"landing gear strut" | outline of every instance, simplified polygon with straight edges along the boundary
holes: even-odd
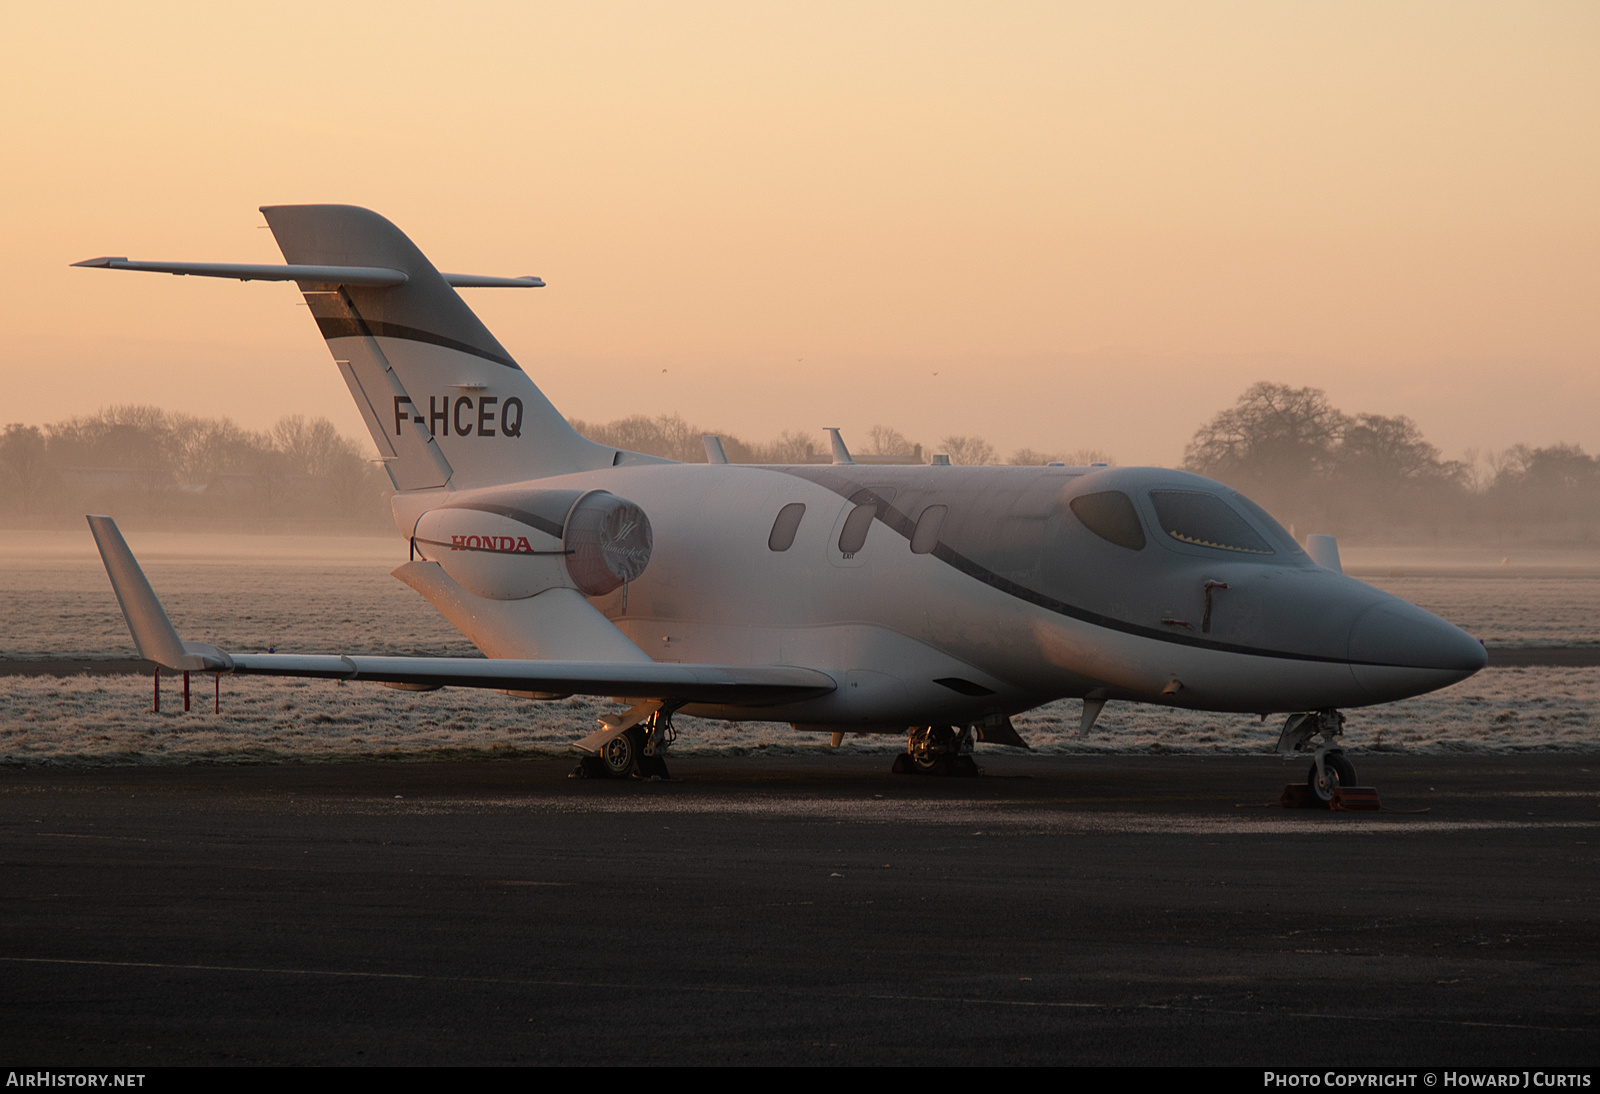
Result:
[[[963,726],[959,730],[946,726],[912,727],[908,734],[906,752],[896,757],[892,770],[896,773],[973,777],[981,774],[981,769],[973,759],[974,737],[972,726]]]

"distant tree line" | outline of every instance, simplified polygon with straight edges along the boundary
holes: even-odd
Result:
[[[387,525],[387,475],[363,454],[363,446],[341,435],[328,420],[286,416],[266,432],[247,431],[229,420],[171,413],[149,406],[113,406],[92,415],[41,426],[10,424],[0,434],[0,509],[12,524],[56,524],[98,510],[138,523],[224,523],[243,528],[313,524],[376,530]]]
[[[785,431],[774,441],[759,443],[689,424],[680,415],[634,416],[600,424],[571,419],[571,424],[580,434],[605,445],[686,462],[706,462],[702,435],[714,433],[719,436],[726,454],[732,463],[776,464],[830,461],[832,455],[822,432]],[[981,437],[960,435],[944,436],[933,446],[915,442],[897,430],[882,424],[871,427],[864,440],[848,436],[844,438],[853,456],[864,456],[910,463],[929,463],[935,455],[947,455],[952,464],[977,465],[1011,464],[1020,465],[1114,463],[1109,455],[1092,448],[1050,454],[1022,447],[1002,461],[996,447]]]
[[[1573,443],[1466,453],[1464,460],[1446,460],[1409,417],[1341,412],[1321,390],[1262,382],[1254,385],[1195,433],[1185,452],[1184,468],[1221,480],[1256,500],[1302,537],[1311,532],[1393,541],[1462,536],[1471,541],[1585,543],[1600,541],[1600,461]],[[340,435],[328,420],[287,416],[266,432],[247,431],[229,420],[172,413],[148,406],[118,406],[44,426],[10,424],[0,434],[0,513],[11,526],[66,523],[94,510],[150,523],[202,522],[249,529],[305,527],[380,531],[389,528],[387,477],[362,443]],[[602,423],[571,422],[579,432],[605,445],[688,462],[706,461],[701,429],[677,415],[638,416]],[[955,464],[1002,463],[997,448],[982,437],[952,434],[926,446],[881,423],[847,442],[856,456],[881,461],[929,463],[942,454]],[[767,443],[719,433],[726,455],[735,463],[827,463],[832,456],[823,432],[786,431]],[[1115,463],[1108,454],[1092,449],[1048,452],[1017,449],[1003,462],[1018,465]]]
[[[1464,460],[1446,460],[1409,417],[1346,413],[1334,407],[1322,390],[1261,382],[1254,385],[1196,432],[1185,452],[1185,468],[1221,480],[1255,499],[1301,536],[1313,531],[1359,537],[1427,539],[1460,534],[1481,540],[1487,530],[1499,541],[1593,542],[1600,531],[1600,461],[1572,443],[1539,448],[1517,445],[1496,453],[1467,452]]]

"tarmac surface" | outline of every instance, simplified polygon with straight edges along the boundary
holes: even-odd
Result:
[[[1355,755],[1362,781],[1380,788],[1385,813],[1337,814],[1273,807],[1284,782],[1303,780],[1306,761],[1259,756],[1017,756],[980,750],[984,779],[890,776],[885,754],[674,758],[671,783],[568,780],[569,764],[550,761],[0,769],[0,1060],[10,1067],[135,1067],[180,1064],[650,1064],[655,1063],[1210,1064],[1290,1066],[1589,1067],[1600,1058],[1600,755]]]

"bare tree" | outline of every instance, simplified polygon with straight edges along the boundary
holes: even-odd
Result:
[[[705,462],[704,448],[701,440],[702,430],[686,422],[681,416],[675,414],[652,417],[637,415],[602,424],[585,422],[574,419],[570,423],[575,430],[598,443],[620,449],[687,462]]]
[[[896,457],[910,457],[915,453],[917,446],[897,430],[881,424],[873,426],[869,433],[871,447],[867,450],[874,455]]]
[[[1431,478],[1460,476],[1465,473],[1463,464],[1441,462],[1439,450],[1425,440],[1415,422],[1405,416],[1391,417],[1369,414],[1360,414],[1347,421],[1336,453],[1338,470],[1341,474],[1371,481],[1414,481]]]
[[[187,483],[207,483],[219,474],[256,472],[266,465],[273,450],[273,441],[269,435],[244,430],[228,418],[206,418],[182,414],[171,414],[168,419],[171,432],[170,448],[178,480]]]
[[[949,455],[952,464],[980,465],[989,465],[997,463],[997,454],[993,446],[983,438],[964,436],[946,436],[939,443],[944,452]]]
[[[360,454],[352,441],[340,435],[329,420],[320,417],[308,422],[300,415],[281,418],[270,433],[274,448],[285,457],[290,468],[295,472],[316,477],[323,477],[329,474],[341,458]]]
[[[1259,382],[1247,390],[1231,409],[1223,411],[1198,430],[1185,451],[1185,468],[1230,481],[1237,479],[1301,480],[1332,467],[1335,452],[1350,421],[1330,404],[1323,390]]]
[[[1042,453],[1029,448],[1015,450],[1006,462],[1012,465],[1034,466],[1058,463],[1074,466],[1087,466],[1099,463],[1111,465],[1116,462],[1110,455],[1098,449],[1082,448],[1063,453]]]
[[[46,460],[46,440],[39,427],[14,423],[6,426],[0,438],[0,467],[4,467],[5,479],[23,512],[31,512],[49,477],[49,470]]]
[[[796,464],[809,462],[821,454],[816,438],[804,432],[786,430],[774,441],[764,445],[749,445],[756,462],[778,464]]]

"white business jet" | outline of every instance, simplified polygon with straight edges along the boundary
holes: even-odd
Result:
[[[357,206],[268,206],[262,210],[288,264],[252,265],[90,259],[79,266],[298,283],[394,483],[393,514],[414,558],[394,571],[482,650],[485,658],[253,655],[180,640],[111,519],[88,518],[141,656],[169,670],[366,680],[406,689],[491,688],[534,699],[599,694],[627,704],[576,745],[590,775],[662,775],[675,712],[731,720],[789,721],[799,731],[907,734],[896,769],[973,774],[973,739],[1022,746],[1009,716],[1067,696],[1084,700],[1080,731],[1087,733],[1107,702],[1120,700],[1210,711],[1289,714],[1278,748],[1311,752],[1310,790],[1326,802],[1356,778],[1339,745],[1341,709],[1397,700],[1457,683],[1486,665],[1483,645],[1447,622],[1339,572],[1336,544],[1321,537],[1315,560],[1265,511],[1218,481],[1156,468],[857,465],[835,431],[832,465],[731,466],[708,439],[709,464],[684,464],[597,444],[577,434],[461,299],[457,287],[541,287],[541,279],[442,274],[390,221]]]

